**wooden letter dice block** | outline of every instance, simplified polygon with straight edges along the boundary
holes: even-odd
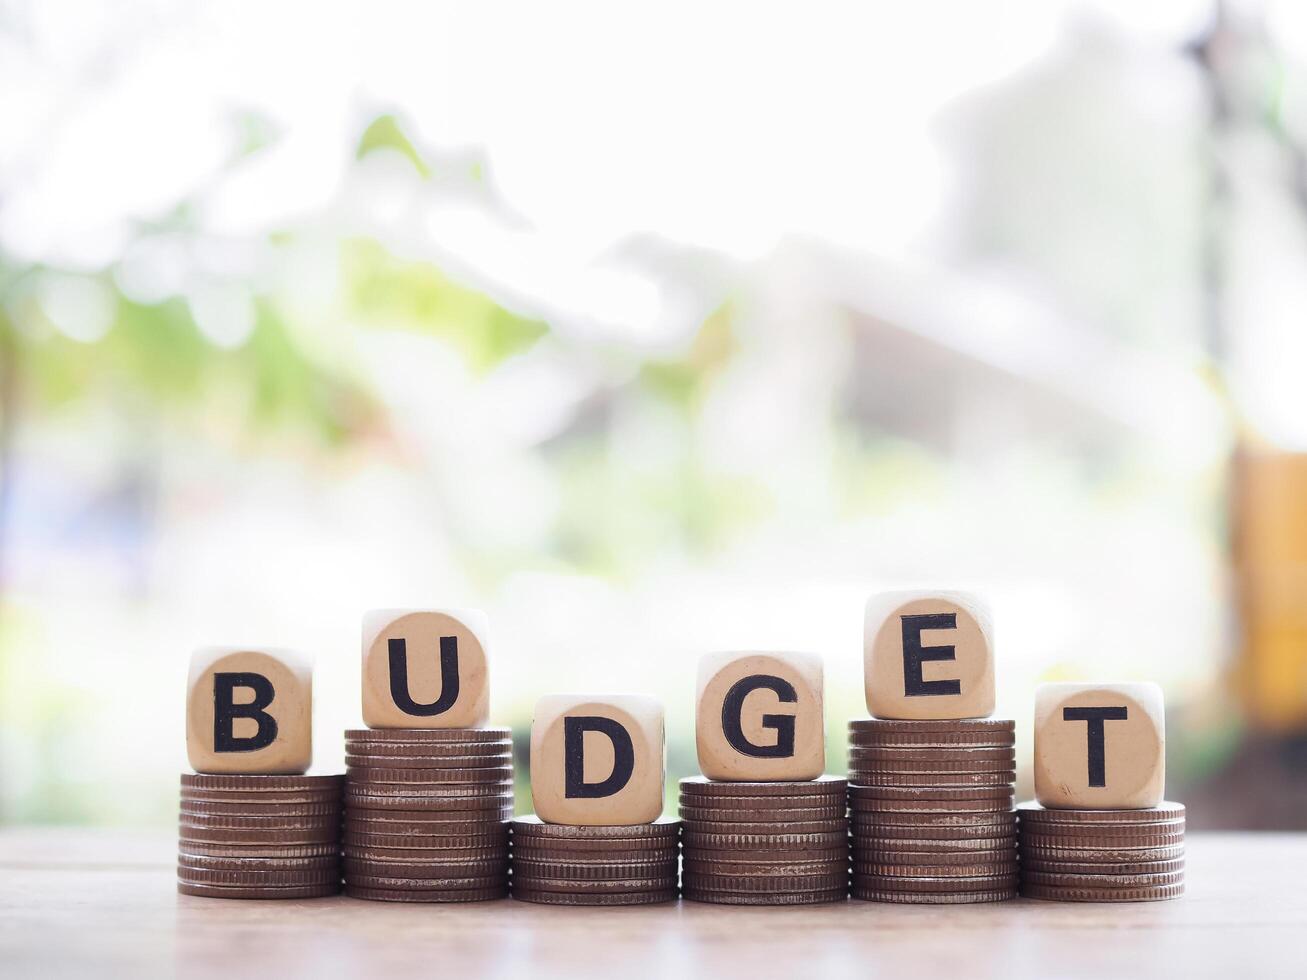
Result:
[[[1035,793],[1039,802],[1047,808],[1097,809],[1129,809],[1154,807],[1163,800],[1165,775],[1165,736],[1163,694],[1154,683],[1125,683],[1103,684],[1052,683],[1039,686],[1036,695],[1034,738]]]
[[[485,614],[474,610],[377,610],[366,613],[363,623],[362,656],[362,712],[365,725],[375,729],[402,728],[414,729],[469,728],[484,725],[488,718],[489,692],[486,651],[488,630]]]
[[[553,695],[538,700],[532,725],[531,754],[531,783],[535,812],[544,822],[575,825],[631,825],[651,822],[662,815],[665,776],[663,707],[656,699],[638,695],[603,696]]]
[[[893,592],[873,596],[866,605],[864,643],[865,689],[867,708],[874,717],[890,719],[960,719],[986,717],[995,710],[995,684],[992,629],[987,608],[972,595],[943,592]]]
[[[303,774],[311,764],[312,667],[308,659],[289,651],[241,648],[204,648],[193,654],[188,681],[187,722],[188,762],[199,773],[278,774]]]
[[[696,716],[697,753],[702,774],[711,779],[754,781],[815,779],[825,769],[823,695],[823,669],[820,657],[798,653],[719,653],[703,656],[699,665]]]

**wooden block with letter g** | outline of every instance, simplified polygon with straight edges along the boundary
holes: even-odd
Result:
[[[995,706],[995,681],[992,628],[988,609],[975,597],[964,593],[942,592],[891,592],[872,596],[865,610],[864,655],[866,704],[871,714],[878,718],[915,720],[980,718],[992,714]]]
[[[1162,801],[1165,787],[1165,738],[1163,694],[1157,684],[1147,683],[1047,683],[1037,688],[1034,727],[1035,796],[1047,808],[1080,809],[1131,809],[1155,807]]]
[[[484,725],[488,718],[487,619],[477,610],[373,610],[364,616],[362,646],[362,712],[365,725],[375,729],[471,728]]]
[[[574,825],[632,825],[652,822],[662,815],[665,767],[663,706],[654,698],[638,695],[589,696],[581,695],[550,695],[538,700],[532,724],[531,747],[531,786],[535,812],[544,822]]]
[[[201,649],[193,653],[188,680],[187,721],[187,746],[189,763],[199,773],[276,774],[303,774],[311,765],[312,665],[304,656],[283,650],[230,647]]]
[[[822,774],[825,767],[823,693],[823,669],[820,657],[799,653],[717,653],[705,655],[699,663],[696,712],[696,744],[702,775],[714,780],[761,781],[814,779]]]

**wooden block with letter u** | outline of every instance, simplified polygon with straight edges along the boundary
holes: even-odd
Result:
[[[364,616],[362,646],[362,711],[365,724],[373,729],[427,729],[476,727],[487,723],[489,703],[487,655],[488,631],[486,616],[477,610],[373,610]]]

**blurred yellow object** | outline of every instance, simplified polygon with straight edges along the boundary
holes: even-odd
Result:
[[[1234,566],[1237,578],[1237,603],[1242,625],[1241,654],[1237,669],[1238,684],[1253,727],[1277,733],[1307,730],[1307,454],[1276,453],[1259,450],[1243,450],[1235,456],[1233,507],[1234,511]]]

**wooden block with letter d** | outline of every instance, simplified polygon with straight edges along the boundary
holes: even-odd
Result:
[[[631,825],[649,823],[662,815],[665,774],[665,743],[662,705],[654,698],[638,695],[587,696],[583,695],[551,695],[538,700],[531,728],[531,784],[535,813],[546,823],[577,825]]]
[[[825,769],[822,661],[818,656],[798,653],[719,653],[704,655],[699,664],[696,713],[696,744],[702,775],[714,780],[765,781],[816,779]]]
[[[928,720],[980,718],[991,715],[995,706],[995,681],[992,628],[987,608],[974,596],[950,592],[891,592],[873,596],[867,603],[865,615],[864,650],[866,704],[872,716],[885,719]]]
[[[1163,800],[1165,776],[1165,736],[1163,694],[1156,683],[1048,683],[1037,689],[1034,728],[1035,796],[1044,807],[1058,809],[1135,809],[1155,807]]]
[[[187,720],[187,746],[189,763],[198,773],[279,774],[303,774],[311,764],[312,666],[307,658],[289,651],[232,647],[199,649],[192,657],[188,681]]]
[[[373,610],[364,616],[362,646],[362,712],[365,725],[375,729],[415,729],[470,728],[484,725],[488,718],[487,620],[483,613],[475,610]]]

